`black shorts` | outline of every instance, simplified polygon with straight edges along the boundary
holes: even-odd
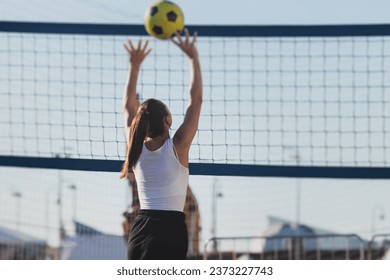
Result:
[[[185,222],[185,214],[181,212],[177,211],[143,210],[139,210],[130,234],[128,242],[128,259],[139,260],[178,260],[186,258],[188,247],[188,239],[187,230]]]

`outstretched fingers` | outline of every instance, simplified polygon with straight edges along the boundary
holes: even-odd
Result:
[[[141,65],[141,64],[145,58],[151,51],[151,50],[148,46],[149,40],[146,40],[144,44],[141,39],[137,41],[136,47],[132,41],[133,40],[128,39],[126,44],[124,44],[124,47],[128,54],[130,61],[131,65]]]
[[[153,50],[151,48],[149,49],[145,52],[145,56],[146,56]]]
[[[146,40],[146,41],[142,49],[143,52],[145,52],[147,48],[149,41],[150,40]]]
[[[175,36],[171,38],[171,41],[176,45],[185,53],[189,56],[187,57],[193,58],[197,56],[197,52],[196,48],[195,43],[197,39],[197,32],[194,32],[193,37],[191,40],[189,29],[185,28],[184,31],[185,38],[184,40],[176,30],[175,35]]]
[[[197,36],[197,32],[194,32],[194,34],[192,39],[191,41],[189,29],[185,28],[184,30],[184,34],[185,38],[184,40],[178,31],[175,31],[174,35],[171,39],[172,42],[178,46],[183,46],[194,45],[196,41]]]
[[[175,31],[175,35],[176,36],[172,37],[172,39],[177,38],[179,45],[182,45],[183,43],[182,37],[181,36],[179,32],[177,31]]]
[[[124,43],[123,45],[129,55],[131,52],[131,51],[127,44]]]
[[[185,40],[187,44],[189,41],[190,33],[189,35],[189,31],[186,27],[184,30],[185,36]]]
[[[137,49],[134,45],[131,39],[128,39],[128,44],[124,44],[125,49],[130,53],[131,52],[143,52],[141,53],[149,52],[149,50],[147,50],[149,42],[147,39],[143,45],[142,40],[139,40],[137,45]]]
[[[149,40],[146,40],[144,45],[142,49],[142,53],[143,53],[145,57],[150,53],[152,49],[150,48],[148,49]]]
[[[191,45],[194,45],[197,39],[197,34],[198,36],[197,31],[195,31],[193,35],[193,39],[192,40]]]
[[[130,46],[130,50],[134,50],[135,49],[133,44],[131,40],[129,39],[128,38],[128,42]]]

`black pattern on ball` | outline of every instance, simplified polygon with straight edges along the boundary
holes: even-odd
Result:
[[[171,11],[166,14],[168,21],[173,22],[175,22],[177,18],[177,14],[173,11]]]
[[[159,26],[153,26],[153,30],[152,28],[153,32],[157,35],[159,35],[163,34],[163,29]]]
[[[157,6],[153,6],[152,8],[151,6],[150,12],[150,16],[154,16],[158,11],[158,7]]]

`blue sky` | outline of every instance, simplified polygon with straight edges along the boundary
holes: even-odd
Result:
[[[215,0],[211,1],[203,0],[192,1],[182,0],[177,0],[176,3],[182,7],[187,24],[326,24],[359,23],[385,23],[390,20],[387,12],[390,8],[390,2],[383,0],[360,0],[356,1],[350,0],[331,0],[327,1],[311,0],[298,0],[294,1],[282,0],[267,1],[261,0],[242,0],[238,2],[230,0]],[[50,0],[3,0],[0,4],[0,18],[4,20],[64,21],[77,22],[90,22],[141,23],[144,13],[148,5],[154,1],[124,0],[105,1],[101,0]]]
[[[252,24],[256,25],[289,24],[341,24],[364,23],[389,23],[390,1],[384,1],[256,1],[252,0],[232,1],[183,1],[177,1],[184,11],[186,24]],[[364,236],[370,236],[373,220],[379,230],[390,231],[390,209],[385,208],[390,195],[387,181],[319,180],[300,180],[301,190],[301,216],[302,222],[332,231],[348,233],[355,232]],[[297,181],[293,179],[257,178],[219,178],[217,186],[218,190],[224,194],[218,201],[218,233],[222,235],[260,235],[267,226],[267,214],[291,220],[295,219]],[[0,20],[25,21],[119,23],[142,24],[144,12],[149,5],[149,1],[106,1],[68,0],[32,0],[28,1],[2,0],[0,4]],[[118,174],[63,172],[63,187],[73,184],[78,185],[77,202],[77,218],[107,232],[117,234],[121,233],[121,213],[126,206],[129,195],[126,189],[126,182],[118,180]],[[36,170],[28,170],[20,174],[20,170],[2,168],[0,177],[2,202],[0,208],[9,214],[3,223],[17,229],[17,205],[22,202],[23,208],[21,214],[24,220],[30,220],[33,216],[37,217],[36,223],[41,224],[47,219],[56,222],[55,195],[50,189],[58,184],[59,175],[57,171],[39,171],[41,175],[36,176]],[[210,235],[211,212],[210,199],[212,187],[215,181],[213,177],[193,177],[189,180],[202,207],[203,238],[207,239]],[[21,229],[35,235],[45,238],[45,232],[26,223]],[[72,192],[64,189],[64,203],[68,209],[72,208]],[[380,205],[388,218],[382,221],[378,219],[377,205]],[[12,196],[15,191],[23,191],[22,201]],[[69,222],[73,213],[69,210],[64,215],[64,219]],[[47,218],[44,213],[50,210],[52,214]],[[294,151],[290,151],[287,157],[294,157]]]

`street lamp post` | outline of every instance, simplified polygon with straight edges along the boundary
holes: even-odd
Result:
[[[297,230],[297,234],[299,235],[301,219],[301,182],[300,178],[296,177],[295,181],[296,201],[295,222]],[[295,259],[298,260],[301,258],[301,239],[299,238],[294,238],[293,241],[295,243],[293,247],[294,247],[294,251]],[[295,151],[295,153],[289,157],[295,161],[297,167],[299,167],[301,158],[297,147],[292,147]]]
[[[49,242],[51,235],[51,229],[52,229],[51,225],[52,219],[50,213],[51,215],[51,205],[53,201],[52,194],[55,189],[51,187],[47,189],[46,194],[46,218],[46,234],[47,242]]]
[[[295,222],[297,226],[299,226],[301,218],[301,182],[300,178],[297,177],[295,180],[296,203],[295,208],[296,206],[295,215]],[[293,150],[294,152],[295,153],[289,155],[290,160],[294,160],[297,167],[299,167],[301,161],[301,157],[299,153],[299,148],[295,146],[291,146],[287,145],[282,147],[287,151],[288,150]]]
[[[296,223],[298,227],[300,223],[301,205],[301,180],[298,178],[296,178]],[[295,159],[297,166],[299,166],[300,162],[300,157],[298,152],[292,157]]]
[[[212,225],[211,230],[212,236],[214,239],[217,235],[217,199],[221,197],[222,197],[222,193],[217,191],[217,185],[218,181],[217,177],[214,177],[214,179],[212,187]],[[216,251],[218,250],[218,245],[216,240],[214,240],[213,245],[213,250]]]
[[[11,194],[17,199],[16,209],[17,217],[17,231],[20,232],[21,230],[21,199],[22,195],[21,192],[17,191],[15,191]]]
[[[60,246],[61,248],[61,243],[64,237],[65,233],[63,219],[62,191],[63,185],[63,176],[62,171],[60,168],[58,171],[58,181],[57,200],[58,210],[59,228]]]
[[[58,168],[58,184],[57,199],[59,224],[59,228],[60,246],[61,248],[61,243],[63,239],[65,236],[65,231],[63,219],[63,201],[62,196],[64,180],[62,170]],[[63,147],[64,153],[64,157],[68,159],[70,154],[67,152],[72,149],[72,147],[66,146]],[[56,158],[61,158],[60,154],[56,154]]]
[[[382,205],[376,205],[372,210],[372,215],[371,219],[372,225],[372,236],[374,236],[376,231],[376,220],[377,216],[376,216],[377,210],[381,211],[379,213],[379,218],[380,220],[384,220],[385,218],[384,209]]]
[[[74,235],[76,235],[76,229],[77,211],[77,187],[73,184],[69,186],[69,189],[72,190],[73,194],[73,199],[72,197],[73,202],[73,206],[72,221],[72,226],[74,230]]]

